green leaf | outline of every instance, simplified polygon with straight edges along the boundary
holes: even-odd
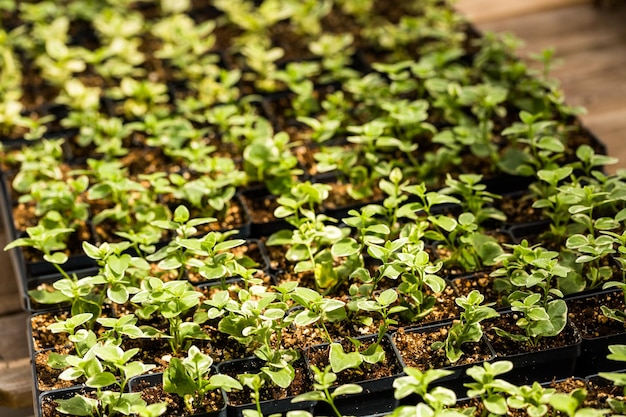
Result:
[[[549,302],[547,307],[547,311],[550,318],[550,321],[553,327],[553,333],[549,336],[555,336],[559,334],[565,327],[567,323],[567,305],[565,301],[561,299],[557,299]]]
[[[457,221],[453,218],[446,216],[439,216],[431,220],[434,224],[448,232],[449,232],[453,231],[456,227],[457,225]]]
[[[281,230],[269,236],[268,241],[267,239],[266,245],[271,246],[277,246],[289,244],[291,243],[293,236],[293,231],[288,229],[281,229]]]
[[[309,310],[304,310],[296,315],[294,319],[294,324],[302,327],[307,326],[314,323],[320,319],[320,315]]]
[[[198,387],[195,381],[188,373],[181,359],[174,357],[170,359],[170,362],[163,375],[163,389],[167,392],[176,394],[181,397],[183,397],[188,394],[192,394],[193,395]]]
[[[388,306],[392,304],[398,299],[398,295],[396,291],[393,289],[388,289],[384,291],[377,297],[378,304],[379,303],[384,306]]]
[[[567,247],[572,249],[576,249],[589,243],[587,239],[586,236],[580,234],[576,234],[569,237],[566,242]]]
[[[323,401],[325,398],[324,394],[320,391],[310,391],[312,392],[308,392],[298,395],[291,400],[292,403],[306,402],[311,401]]]
[[[110,300],[115,303],[120,304],[124,304],[128,301],[129,293],[126,287],[122,285],[115,285],[107,289],[107,295]]]
[[[272,382],[282,388],[288,388],[291,384],[293,380],[295,375],[295,371],[290,367],[286,367],[281,369],[277,371],[270,370],[269,368],[263,368],[262,371],[267,375],[268,375]]]
[[[59,404],[58,409],[65,414],[73,416],[91,416],[93,412],[98,406],[98,400],[76,395],[76,396],[66,400],[64,399],[58,399],[55,401]]]
[[[112,373],[108,372],[103,372],[91,377],[86,381],[86,386],[94,388],[104,388],[111,385],[115,384],[117,382],[116,378]]]
[[[36,290],[29,290],[28,293],[32,300],[40,304],[59,304],[68,301],[72,299],[70,296],[66,295],[60,291]]]
[[[242,245],[246,242],[245,241],[244,239],[231,239],[233,240],[229,240],[221,242],[215,245],[214,250],[217,251],[225,251]]]
[[[334,398],[341,395],[352,395],[362,393],[363,389],[360,385],[354,384],[345,384],[338,387],[332,392],[331,396]]]
[[[220,388],[227,392],[229,392],[234,389],[238,390],[242,390],[243,388],[240,382],[230,376],[221,374],[211,375],[209,382],[210,386],[216,389]]]
[[[306,245],[302,244],[296,244],[291,246],[285,254],[285,258],[291,262],[303,261],[304,260],[309,259],[309,251]]]
[[[190,215],[189,211],[187,207],[183,205],[179,205],[175,210],[174,214],[173,219],[176,223],[181,223],[181,224],[185,223],[189,220],[190,216]]]
[[[340,240],[334,244],[331,249],[331,252],[334,257],[347,257],[359,253],[361,248],[357,241],[352,238],[347,237]]]
[[[82,241],[82,246],[83,250],[87,256],[93,259],[99,259],[100,257],[100,252],[97,246],[94,245],[86,241]]]
[[[488,411],[496,415],[506,415],[508,411],[508,407],[506,401],[504,397],[497,394],[494,394],[487,397],[483,402]]]
[[[48,262],[55,264],[64,264],[68,259],[68,255],[63,252],[56,252],[52,254],[45,254],[42,258]]]
[[[541,149],[548,150],[557,153],[564,152],[565,148],[562,142],[558,138],[554,137],[543,137],[538,141],[537,146]]]
[[[221,279],[223,277],[227,276],[229,270],[223,265],[218,265],[213,267],[208,265],[204,265],[200,270],[200,274],[205,278],[209,280]]]
[[[174,270],[179,268],[183,265],[182,264],[179,260],[173,257],[169,257],[165,259],[164,259],[158,263],[158,267],[161,269],[166,270]]]
[[[333,372],[336,373],[340,372],[346,369],[354,369],[359,367],[363,361],[361,355],[357,352],[350,352],[348,353],[344,352],[343,347],[338,343],[332,343],[330,346],[330,352],[329,356],[331,367]]]

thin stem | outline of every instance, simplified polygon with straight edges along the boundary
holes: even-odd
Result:
[[[326,398],[326,402],[330,405],[333,411],[337,417],[343,417],[342,413],[338,410],[328,389],[329,388],[324,388],[324,393]]]

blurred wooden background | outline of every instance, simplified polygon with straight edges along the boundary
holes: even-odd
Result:
[[[553,76],[559,79],[570,104],[584,106],[589,112],[582,117],[585,124],[607,145],[609,154],[620,158],[620,163],[609,168],[609,173],[626,166],[626,7],[593,8],[590,0],[458,0],[457,7],[483,31],[510,32],[524,41],[526,45],[519,51],[522,56],[550,47],[556,48],[556,57],[564,62],[553,71]],[[0,417],[19,417],[32,415],[31,374],[26,339],[26,314],[21,311],[17,287],[7,253],[0,251],[0,309]],[[4,235],[0,233],[0,248],[6,244]]]

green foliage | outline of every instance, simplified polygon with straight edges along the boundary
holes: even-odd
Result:
[[[189,347],[192,339],[208,339],[208,335],[203,331],[198,323],[184,320],[187,312],[198,306],[201,293],[197,291],[187,281],[174,281],[164,282],[157,278],[151,277],[141,282],[141,290],[132,297],[131,301],[139,306],[136,310],[136,315],[140,318],[145,320],[156,314],[160,316],[169,322],[169,334],[160,336],[167,339],[174,354]]]
[[[335,373],[331,369],[331,365],[327,366],[322,370],[312,364],[313,377],[315,381],[313,385],[314,389],[313,391],[298,395],[291,401],[295,403],[307,401],[322,401],[330,405],[330,406],[337,417],[343,417],[342,413],[338,410],[334,400],[339,396],[358,394],[362,392],[362,387],[355,384],[347,384],[336,386],[331,393],[331,389],[335,384],[337,377]]]
[[[350,240],[343,239],[349,234],[349,229],[327,224],[336,220],[325,215],[316,213],[315,207],[327,198],[330,186],[323,184],[312,184],[308,181],[293,186],[289,196],[282,196],[278,198],[279,207],[275,210],[274,215],[279,218],[285,218],[295,228],[281,230],[271,235],[266,242],[267,246],[286,245],[285,259],[293,264],[293,272],[298,273],[310,271],[314,274],[316,289],[326,294],[331,293],[346,280],[354,268],[363,264],[359,251],[359,247],[352,244]],[[335,266],[335,257],[347,258],[341,265]]]
[[[495,415],[504,415],[508,413],[507,396],[516,392],[516,386],[502,379],[495,377],[513,370],[513,363],[509,361],[498,361],[493,363],[485,362],[480,366],[476,365],[467,369],[466,374],[474,380],[463,385],[468,388],[467,395],[471,398],[479,396],[485,408],[484,416],[488,412]]]
[[[507,398],[507,404],[510,408],[517,409],[523,409],[530,417],[541,417],[545,415],[549,412],[549,407],[548,405],[550,397],[557,391],[553,388],[542,387],[538,382],[535,382],[531,385],[523,385],[518,387],[515,393]]]
[[[618,372],[599,372],[599,376],[612,382],[617,387],[623,387],[625,395],[626,393],[626,375]],[[609,359],[621,362],[626,361],[626,345],[610,345],[609,348],[610,354],[606,356]],[[612,411],[616,413],[623,413],[626,409],[626,403],[622,400],[615,398],[608,399],[608,403]]]
[[[464,343],[474,343],[479,342],[483,334],[481,323],[484,320],[497,317],[498,313],[492,308],[487,305],[481,305],[485,297],[476,290],[472,290],[467,296],[456,297],[455,303],[464,310],[461,313],[458,321],[455,321],[449,329],[445,340],[433,343],[431,347],[433,350],[444,349],[446,356],[451,363],[455,363],[461,358],[464,353],[462,349]]]
[[[196,410],[202,409],[205,397],[209,391],[221,389],[228,392],[234,389],[242,389],[241,384],[236,380],[228,375],[216,374],[209,376],[212,370],[213,359],[209,356],[201,352],[197,347],[192,345],[188,350],[187,357],[180,359],[175,357],[171,358],[168,366],[163,375],[163,387],[166,392],[173,393],[184,398],[185,405],[188,411],[192,413]]]
[[[111,416],[120,415],[131,415],[134,410],[141,409],[144,413],[150,411],[159,415],[166,411],[162,404],[146,410],[146,402],[141,399],[141,393],[128,393],[124,392],[130,378],[146,372],[155,367],[155,365],[147,365],[139,361],[130,361],[139,351],[138,347],[125,351],[118,346],[107,344],[98,343],[91,346],[83,357],[68,355],[65,360],[69,366],[60,374],[59,378],[65,380],[72,381],[82,377],[86,379],[85,385],[95,390],[95,398],[77,395],[69,399],[62,399],[56,400],[58,404],[57,410],[65,414],[82,416],[103,415]]]
[[[522,295],[520,299],[513,300],[511,304],[511,309],[516,312],[520,312],[522,316],[516,321],[516,325],[521,329],[523,333],[513,333],[494,327],[494,330],[498,336],[510,338],[511,340],[528,344],[530,346],[537,346],[543,338],[557,336],[565,327],[567,323],[567,305],[564,300],[560,299],[551,300],[546,303],[542,302],[541,294],[536,293],[532,293],[527,295]]]

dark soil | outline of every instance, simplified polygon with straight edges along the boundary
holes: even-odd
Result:
[[[294,363],[295,375],[294,380],[288,388],[284,389],[274,385],[266,384],[261,391],[261,401],[274,401],[286,399],[312,390],[312,379],[306,366],[303,358],[300,359]],[[231,376],[236,379],[238,374],[247,373],[257,373],[260,369],[260,361],[256,360],[246,361],[246,364],[240,362],[236,365],[226,368],[221,368],[220,372]],[[227,394],[227,402],[229,405],[240,406],[253,402],[251,395],[252,391],[245,386],[243,391],[233,391]]]
[[[186,407],[183,399],[177,395],[165,392],[162,384],[158,384],[154,385],[147,381],[141,381],[133,389],[134,392],[141,392],[141,398],[148,404],[153,404],[163,402],[167,402],[167,411],[161,416],[169,417],[173,417],[204,413],[213,413],[223,409],[226,405],[223,397],[219,391],[211,391],[206,395],[202,404],[194,404],[195,408],[190,412]]]
[[[447,368],[447,367],[477,363],[491,359],[492,355],[487,344],[481,342],[473,343],[465,343],[462,348],[464,355],[454,364],[449,361],[445,354],[444,349],[434,350],[430,347],[434,342],[443,341],[447,336],[450,325],[446,325],[425,329],[419,329],[415,331],[405,331],[401,329],[395,334],[393,340],[398,349],[405,364],[405,366],[417,368],[423,371],[433,368]]]
[[[513,341],[503,337],[497,336],[493,328],[497,327],[514,334],[521,334],[521,329],[515,324],[520,315],[516,313],[511,312],[502,314],[498,317],[485,323],[483,327],[485,335],[493,347],[497,356],[502,358],[519,353],[525,353],[551,349],[574,345],[580,342],[580,336],[576,331],[574,327],[570,325],[566,325],[562,332],[558,335],[554,337],[545,337],[540,340],[537,346],[532,346],[526,343]]]
[[[624,333],[626,330],[626,326],[622,323],[607,317],[601,311],[601,306],[606,306],[612,309],[618,309],[622,311],[626,311],[623,294],[619,290],[614,292],[592,295],[588,297],[578,298],[567,301],[568,307],[568,315],[570,320],[576,327],[582,337],[587,339]]]

